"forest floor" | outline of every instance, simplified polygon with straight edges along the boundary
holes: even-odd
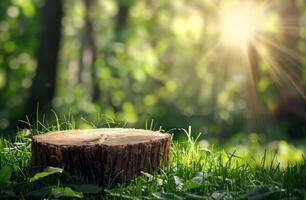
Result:
[[[129,183],[121,185],[101,187],[78,180],[59,168],[47,168],[35,174],[30,168],[31,150],[31,135],[59,129],[59,125],[46,128],[42,132],[37,129],[19,131],[14,141],[1,138],[0,143],[0,199],[59,199],[64,198],[105,199],[172,199],[176,200],[187,199],[249,199],[253,200],[266,199],[306,199],[306,170],[305,159],[301,156],[301,162],[289,162],[284,165],[278,161],[278,153],[264,150],[259,159],[251,156],[241,158],[236,151],[229,153],[223,150],[216,150],[212,147],[204,148],[197,139],[192,137],[191,130],[183,131],[186,136],[186,142],[172,141],[171,154],[169,165],[156,172],[150,174],[144,172],[137,178]],[[255,156],[257,149],[251,149]]]

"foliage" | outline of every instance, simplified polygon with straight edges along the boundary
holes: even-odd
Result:
[[[14,0],[12,1],[1,1],[0,6],[0,40],[1,44],[0,49],[0,101],[1,105],[0,114],[0,129],[7,127],[12,116],[12,112],[16,116],[21,114],[23,110],[22,99],[26,99],[28,91],[31,86],[33,73],[35,72],[35,52],[38,41],[36,35],[39,29],[37,11],[37,1],[27,0]]]
[[[16,142],[10,142],[2,137],[2,145],[0,149],[0,185],[0,199],[15,198],[24,198],[28,199],[37,198],[64,198],[107,199],[215,199],[278,199],[285,198],[302,199],[306,197],[306,171],[304,162],[291,162],[286,165],[281,166],[277,159],[279,153],[273,154],[269,149],[266,153],[260,160],[247,157],[240,157],[237,152],[229,153],[223,150],[218,152],[213,148],[203,149],[197,139],[192,137],[191,128],[187,131],[184,131],[187,143],[174,141],[171,147],[171,157],[169,165],[151,174],[144,172],[137,178],[130,183],[123,185],[109,185],[104,188],[90,184],[71,176],[66,172],[59,168],[50,167],[43,170],[35,171],[29,169],[31,148],[20,148],[20,144]],[[25,143],[30,140],[30,134],[25,134],[25,131],[20,131],[16,137],[16,141]],[[29,130],[29,132],[34,134],[40,130]],[[11,148],[13,151],[7,151],[6,148]],[[261,151],[260,146],[257,146],[257,150]],[[272,155],[271,160],[268,155]]]
[[[217,50],[219,34],[217,28],[218,20],[216,7],[222,7],[228,2],[220,3],[209,1],[186,0],[170,1],[114,1],[110,0],[100,1],[91,1],[95,8],[90,12],[97,57],[92,66],[86,63],[81,71],[80,59],[85,56],[82,52],[83,38],[86,31],[86,9],[83,1],[66,0],[65,5],[65,16],[63,20],[62,39],[56,86],[56,95],[53,101],[55,110],[63,114],[73,114],[78,124],[82,121],[82,116],[94,122],[98,117],[96,113],[104,113],[108,116],[124,121],[133,126],[141,126],[146,118],[154,118],[167,128],[192,126],[199,130],[208,130],[214,136],[222,134],[231,135],[245,129],[257,131],[256,127],[271,126],[273,112],[280,102],[280,96],[287,96],[287,87],[278,94],[273,79],[270,75],[267,60],[253,56],[257,63],[255,76],[259,78],[254,85],[257,95],[252,97],[255,102],[251,105],[248,98],[250,95],[242,85],[248,86],[248,77],[243,73],[245,65],[235,61],[240,60],[234,49],[223,47]],[[43,2],[39,0],[15,0],[0,2],[0,39],[2,44],[0,48],[0,129],[4,129],[13,123],[12,119],[24,119],[25,102],[31,86],[36,67],[36,52],[40,27],[38,22],[40,18],[39,11]],[[256,3],[267,5],[268,11],[264,21],[272,28],[279,25],[281,18],[279,10],[282,6],[276,1],[258,1]],[[126,22],[122,27],[117,29],[119,6],[125,6],[128,12]],[[92,100],[93,81],[97,82],[101,96],[96,102]],[[272,35],[282,43],[282,30],[273,30]],[[300,51],[299,60],[303,60],[304,42],[299,40]],[[269,47],[271,55],[277,60],[279,56],[274,47]],[[297,27],[303,37],[305,27]],[[305,4],[299,4],[298,8],[302,9]],[[264,123],[260,125],[262,114]],[[284,128],[279,132],[287,132]],[[92,69],[95,76],[91,77]]]
[[[64,16],[61,31],[61,47],[57,61],[55,82],[56,92],[50,101],[54,110],[48,112],[37,106],[37,120],[25,117],[26,103],[38,69],[44,70],[44,66],[37,66],[39,41],[42,30],[41,9],[46,1],[40,0],[1,0],[0,5],[0,192],[0,198],[70,198],[183,199],[275,199],[286,198],[305,199],[305,166],[301,163],[306,161],[301,155],[305,152],[305,140],[291,141],[286,135],[305,136],[305,55],[306,48],[305,41],[306,29],[301,22],[305,14],[305,2],[297,0],[254,0],[253,8],[264,7],[264,22],[258,27],[252,27],[258,20],[241,17],[241,13],[248,14],[247,9],[242,9],[242,1],[236,0],[237,6],[229,16],[226,9],[234,0],[213,1],[185,0],[124,0],[120,1],[106,0],[72,0],[58,1],[64,4]],[[152,174],[144,173],[130,184],[113,187],[102,188],[76,180],[61,169],[30,169],[31,149],[31,136],[51,131],[67,129],[127,126],[140,127],[150,118],[156,119],[146,123],[146,128],[173,133],[172,155],[170,165]],[[173,128],[190,126],[205,133],[194,139],[191,130]],[[28,128],[16,132],[17,120]],[[234,45],[224,44],[222,38],[235,39]],[[251,35],[246,35],[250,30],[239,31],[239,24],[251,29]],[[12,133],[9,138],[2,136],[7,131]],[[43,48],[48,56],[49,48]],[[237,48],[237,43],[245,48]],[[231,37],[223,36],[229,32]],[[42,83],[45,78],[38,77]],[[242,32],[245,39],[239,37]],[[164,126],[159,128],[156,122]],[[94,96],[96,89],[99,95]]]
[[[43,178],[47,176],[49,176],[53,174],[62,173],[63,171],[64,170],[60,168],[48,167],[45,169],[44,170],[44,171],[37,173],[31,178],[30,179],[29,181],[32,182],[36,181]]]

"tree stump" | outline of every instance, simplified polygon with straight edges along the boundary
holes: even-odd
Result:
[[[169,146],[170,142],[169,135],[153,131],[138,129],[114,128],[104,128],[100,129],[74,130],[51,132],[41,135],[34,136],[32,142],[32,167],[38,167],[50,166],[63,168],[72,174],[84,178],[88,181],[103,185],[111,183],[121,183],[131,179],[140,174],[141,171],[150,172],[157,169],[161,166],[167,164],[169,156]]]

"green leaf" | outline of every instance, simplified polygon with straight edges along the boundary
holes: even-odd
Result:
[[[152,195],[158,199],[165,200],[184,200],[184,198],[176,194],[168,192],[155,192],[157,193],[152,193]]]
[[[195,189],[201,187],[201,184],[194,182],[190,180],[189,180],[185,182],[183,190],[184,188],[184,190]]]
[[[56,198],[63,197],[69,197],[82,198],[84,197],[82,193],[83,192],[78,192],[73,190],[69,187],[53,187],[51,191],[51,195],[54,195],[52,196]]]
[[[118,199],[128,199],[135,200],[139,200],[141,199],[133,196],[125,195],[121,193],[116,193],[112,192],[109,190],[105,189],[104,191],[108,193],[109,195],[114,197],[118,197]]]
[[[176,176],[172,177],[174,178],[174,180],[176,188],[177,191],[181,191],[182,190],[184,186],[184,183],[183,179],[179,178],[181,177]]]
[[[231,194],[225,192],[221,192],[215,191],[217,192],[213,192],[213,194],[211,196],[212,199],[215,200],[233,200],[238,198],[233,198]]]
[[[142,174],[147,177],[150,179],[147,181],[152,181],[154,178],[154,176],[146,172],[141,171],[141,175]]]
[[[294,189],[294,192],[298,194],[306,199],[306,190],[300,189]]]
[[[30,182],[33,182],[38,180],[47,176],[49,176],[53,174],[62,173],[63,171],[64,170],[60,168],[50,167],[46,167],[48,168],[44,169],[44,171],[36,173],[31,179],[30,177]]]
[[[278,191],[276,190],[275,189],[275,188],[268,185],[261,185],[259,186],[258,186],[254,188],[249,192],[247,194],[247,198],[250,200],[258,200],[265,199],[276,192]]]
[[[201,187],[202,184],[203,186],[203,183],[207,182],[206,180],[210,175],[208,173],[204,172],[197,172],[195,176],[190,180],[187,180],[185,183],[183,188],[185,191],[191,189],[195,189]]]
[[[51,190],[50,186],[49,186],[36,190],[32,191],[27,193],[26,196],[38,197],[42,197],[50,193],[51,191]]]
[[[18,196],[17,196],[13,190],[7,190],[1,191],[1,188],[0,191],[0,199],[13,199],[11,198],[17,199]]]
[[[74,184],[75,185],[71,185],[74,189],[83,193],[84,194],[97,194],[101,192],[102,192],[102,188],[98,186],[90,184],[82,184],[78,185]]]
[[[199,184],[203,184],[206,179],[211,175],[205,172],[197,172],[195,176],[190,180],[193,182]]]
[[[3,166],[0,170],[0,183],[5,183],[9,182],[10,179],[13,171],[12,167],[11,167],[7,165]]]
[[[163,181],[163,180],[157,177],[155,177],[152,175],[146,172],[141,171],[141,175],[142,174],[149,178],[148,182],[152,182],[152,181],[156,180],[158,185],[161,186],[162,186],[164,182]]]
[[[205,200],[209,199],[207,196],[199,195],[191,193],[183,193],[185,197],[189,198],[187,199],[198,200]]]

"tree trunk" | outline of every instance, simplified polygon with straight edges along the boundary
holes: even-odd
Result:
[[[119,1],[118,4],[118,11],[116,23],[115,29],[116,35],[115,41],[119,41],[119,42],[123,40],[123,38],[122,34],[124,30],[127,25],[127,21],[129,13],[129,7],[126,3]]]
[[[257,90],[257,84],[259,83],[261,76],[259,68],[259,65],[258,54],[254,45],[250,44],[248,48],[247,57],[246,72],[246,79],[247,81],[245,89],[246,110],[245,109],[246,123],[245,122],[247,131],[264,132],[266,127],[265,121],[267,117],[265,112],[264,114],[264,103],[260,97],[260,95]]]
[[[298,85],[302,85],[303,70],[301,70],[302,66],[301,60],[301,56],[299,54],[299,49],[298,44],[300,40],[300,23],[301,11],[299,8],[297,0],[287,0],[282,4],[283,6],[280,13],[282,22],[283,38],[283,45],[293,54],[295,54],[294,59],[294,63],[288,59],[289,55],[286,55],[281,61],[281,66],[283,66],[284,71],[288,73],[288,75],[295,79],[297,81]]]
[[[94,0],[84,0],[85,10],[85,20],[84,32],[82,37],[79,61],[78,83],[83,83],[83,77],[82,79],[84,68],[89,68],[91,75],[90,73],[92,80],[92,100],[93,102],[97,102],[100,98],[100,91],[98,77],[96,68],[95,64],[97,57],[97,51],[95,38],[94,34],[94,30],[93,21],[96,17],[93,17],[95,11],[94,9],[96,5],[96,1]]]
[[[291,52],[296,55],[292,59],[289,55],[283,56],[278,60],[279,65],[283,73],[286,73],[295,88],[290,88],[286,90],[279,91],[280,101],[276,110],[276,117],[278,121],[282,127],[291,137],[295,138],[306,137],[306,110],[305,91],[305,87],[303,84],[303,67],[299,53],[299,49],[298,45],[300,41],[300,22],[301,12],[302,12],[299,8],[297,0],[286,0],[282,5],[280,13],[282,21],[283,38],[284,46]]]
[[[113,46],[113,44],[118,43],[124,43],[125,38],[124,37],[124,32],[127,26],[128,19],[131,5],[128,5],[126,1],[117,0],[117,12],[114,30],[114,35],[110,44]],[[110,61],[112,58],[116,56],[114,50],[110,47],[104,52],[105,56],[105,61],[107,65],[111,70],[114,77],[119,77],[119,75],[116,68],[113,67]],[[119,106],[114,104],[112,100],[111,89],[110,89],[106,92],[109,94],[105,95],[108,99],[107,98],[107,103],[112,107],[115,113],[119,112],[120,109]],[[124,84],[127,85],[129,84]]]
[[[31,121],[35,119],[38,107],[43,111],[46,111],[50,109],[52,105],[52,101],[55,93],[55,87],[57,71],[57,64],[60,45],[61,33],[61,22],[63,15],[63,9],[62,0],[46,0],[41,10],[41,22],[40,43],[38,48],[37,61],[37,67],[36,72],[26,106],[26,111],[25,113]]]
[[[101,129],[76,130],[52,132],[42,135],[34,136],[32,144],[32,167],[43,166],[50,166],[63,168],[72,174],[94,183],[105,185],[109,183],[122,183],[131,179],[140,174],[141,171],[150,172],[157,169],[159,167],[168,163],[169,153],[169,146],[170,142],[169,135],[151,131],[138,129],[105,128]]]

